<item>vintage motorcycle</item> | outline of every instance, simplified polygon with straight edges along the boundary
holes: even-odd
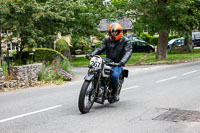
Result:
[[[90,64],[87,66],[89,67],[88,72],[84,79],[84,82],[80,91],[78,103],[78,106],[81,113],[88,113],[95,102],[97,103],[104,104],[105,100],[108,100],[109,103],[113,103],[115,102],[113,96],[113,86],[111,80],[111,75],[113,71],[111,66],[115,66],[119,64],[117,63],[115,63],[111,61],[111,60],[107,58],[103,58],[97,55],[94,55],[90,60]],[[119,77],[119,85],[118,94],[120,94],[121,88],[124,81],[124,77],[128,77],[128,70],[124,69],[123,69]]]

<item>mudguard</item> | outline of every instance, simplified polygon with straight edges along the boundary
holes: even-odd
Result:
[[[91,81],[94,77],[94,74],[88,75],[88,74],[83,78],[87,81]]]

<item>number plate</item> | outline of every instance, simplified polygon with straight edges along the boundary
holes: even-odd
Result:
[[[92,57],[90,61],[90,65],[91,65],[96,69],[101,69],[102,64],[102,60],[101,57],[93,56],[95,57]]]

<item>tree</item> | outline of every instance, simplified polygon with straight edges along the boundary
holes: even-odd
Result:
[[[41,5],[34,0],[30,0],[25,2],[24,0],[16,0],[8,1],[4,0],[2,3],[3,7],[3,24],[4,28],[9,29],[11,34],[7,34],[7,41],[12,41],[13,38],[17,38],[20,49],[19,48],[21,54],[25,47],[45,47],[52,48],[58,32],[65,32],[70,33],[71,31],[81,33],[80,31],[83,31],[83,33],[88,33],[88,31],[85,27],[85,31],[83,27],[89,23],[87,23],[88,19],[86,18],[86,13],[81,11],[87,9],[86,5],[81,5],[76,1],[70,0],[66,1],[60,0],[50,0]],[[90,21],[88,27],[92,25],[93,22]],[[92,19],[92,16],[88,18]]]
[[[135,24],[141,29],[143,27],[147,27],[153,33],[157,33],[159,34],[158,47],[156,55],[156,59],[164,59],[168,57],[167,54],[168,36],[171,30],[172,31],[179,32],[177,26],[180,27],[180,25],[184,25],[184,27],[188,27],[189,26],[191,28],[189,23],[187,23],[187,19],[184,19],[186,15],[185,16],[185,11],[187,11],[187,15],[189,18],[189,14],[191,15],[190,18],[194,17],[197,20],[195,16],[190,13],[188,14],[188,10],[189,11],[191,7],[193,2],[199,0],[184,0],[184,2],[180,0],[131,0],[127,2],[126,3],[125,7],[126,11],[125,12],[127,16],[133,20],[137,21],[136,22]],[[182,32],[184,31],[186,30],[182,30]]]
[[[184,1],[179,3],[180,8],[181,7],[178,12],[176,22],[174,28],[174,30],[185,37],[185,45],[187,45],[187,51],[191,52],[192,34],[192,30],[198,29],[198,28],[200,24],[200,1],[198,0],[184,0]]]
[[[4,0],[2,3],[3,7],[3,19],[2,21],[4,28],[9,30],[10,32],[11,33],[7,34],[7,41],[12,43],[13,38],[17,38],[17,42],[20,48],[21,53],[27,43],[33,46],[36,45],[36,44],[32,36],[34,36],[34,25],[32,19],[32,14],[35,13],[36,13],[36,9],[37,3],[33,0],[26,2],[19,0],[8,1]]]
[[[75,0],[45,0],[47,1],[41,0],[31,0],[27,1],[23,0],[3,0],[2,4],[3,6],[3,24],[4,28],[9,29],[11,34],[7,34],[7,41],[12,41],[13,38],[18,38],[18,43],[20,48],[19,52],[21,53],[25,47],[42,47],[53,48],[54,42],[56,39],[58,33],[61,32],[63,36],[63,34],[76,34],[80,37],[83,36],[87,37],[90,35],[99,35],[97,28],[101,19],[104,18],[110,18],[111,14],[113,14],[113,7],[107,5],[101,0],[83,0],[79,1]]]

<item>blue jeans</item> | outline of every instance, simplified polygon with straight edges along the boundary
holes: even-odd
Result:
[[[112,68],[113,72],[111,77],[112,83],[115,85],[113,86],[117,86],[119,83],[119,76],[122,71],[122,68],[118,66],[115,66]]]

